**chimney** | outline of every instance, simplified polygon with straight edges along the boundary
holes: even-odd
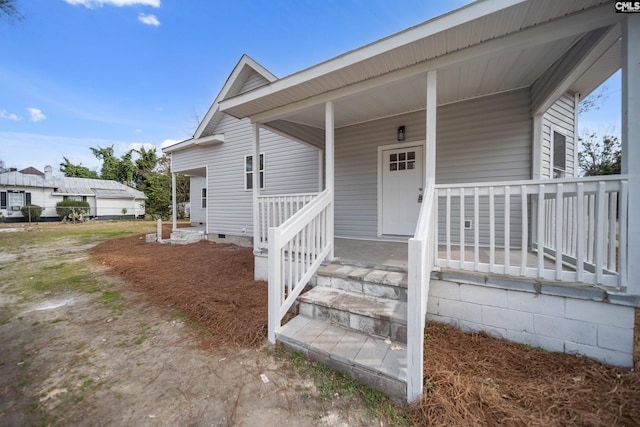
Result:
[[[50,165],[46,165],[44,169],[45,175],[45,180],[49,180],[52,179],[52,168]]]

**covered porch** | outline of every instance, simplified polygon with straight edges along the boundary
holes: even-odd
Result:
[[[408,243],[383,241],[360,240],[341,238],[334,238],[335,256],[334,261],[350,265],[373,268],[378,267],[390,270],[408,271]],[[534,268],[538,262],[537,258],[538,252],[530,249],[525,255],[527,268]],[[489,264],[491,255],[489,249],[484,247],[479,249],[478,255],[479,263]],[[447,260],[447,250],[446,245],[438,245],[438,260],[445,268]],[[520,250],[510,251],[511,263],[515,264],[523,258]],[[476,255],[473,247],[465,247],[464,259],[474,260]],[[553,259],[547,257],[544,261],[545,269],[555,270],[555,263]],[[452,246],[450,256],[454,259],[460,259],[459,246]],[[496,258],[504,259],[505,252],[503,248],[498,248],[495,253]],[[563,265],[563,270],[574,271],[571,265]]]
[[[627,217],[640,206],[638,195],[628,190],[639,185],[640,139],[640,107],[637,100],[640,57],[635,47],[640,41],[640,23],[635,15],[617,15],[607,1],[565,2],[559,11],[556,2],[480,2],[238,97],[221,102],[223,112],[253,119],[254,158],[259,155],[261,126],[324,150],[324,190],[318,194],[262,196],[254,174],[254,250],[267,260],[269,287],[269,340],[278,340],[282,319],[324,262],[340,259],[387,266],[407,272],[405,398],[411,402],[422,393],[423,329],[432,300],[455,301],[458,312],[470,304],[484,326],[484,312],[513,325],[520,312],[527,313],[515,339],[524,340],[547,320],[544,306],[528,297],[541,293],[533,284],[517,294],[520,311],[508,307],[508,293],[519,288],[509,278],[551,282],[574,290],[553,290],[553,305],[566,306],[565,298],[575,298],[579,305],[592,298],[587,287],[621,295],[621,327],[628,338],[630,308],[640,293],[639,269],[627,260],[639,258],[638,227]],[[621,67],[623,76],[623,140],[622,175],[605,178],[577,178],[577,101]],[[564,136],[573,140],[573,151],[559,171],[550,152],[555,141],[547,113],[564,97],[573,100],[573,118]],[[573,347],[549,331],[539,341],[563,352],[599,345],[607,339],[591,337]],[[486,286],[486,280],[467,279],[469,274],[504,276],[503,286]],[[430,288],[434,272],[461,271],[447,283],[440,279]],[[405,174],[398,181],[389,174],[401,171]],[[565,310],[550,317],[564,321]],[[457,325],[469,324],[463,313]],[[567,321],[568,329],[581,326]]]

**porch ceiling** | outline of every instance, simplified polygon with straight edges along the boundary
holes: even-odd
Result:
[[[206,169],[207,168],[203,167],[201,168],[197,168],[181,170],[176,170],[178,169],[171,171],[173,172],[188,176],[206,177]]]
[[[478,2],[254,90],[222,101],[220,105],[222,111],[240,118],[246,117],[292,137],[321,147],[323,138],[319,134],[325,127],[324,102],[333,101],[335,110],[335,124],[338,128],[424,109],[426,102],[426,71],[438,69],[438,84],[437,104],[442,105],[531,86],[555,65],[560,58],[573,55],[572,50],[591,32],[600,28],[613,28],[621,18],[605,0],[505,0],[501,2],[487,0]],[[620,48],[617,42],[591,64],[587,72],[580,76],[572,75],[573,84],[568,88],[585,96],[620,67]]]
[[[438,70],[438,104],[442,105],[492,94],[531,86],[534,81],[577,41],[578,37],[570,37],[564,39],[529,48],[491,56],[483,56],[450,65]],[[408,78],[339,98],[334,100],[335,110],[335,126],[339,128],[376,119],[424,109],[426,105],[426,78],[423,73]],[[288,114],[280,118],[290,122],[324,129],[324,104],[319,104]]]

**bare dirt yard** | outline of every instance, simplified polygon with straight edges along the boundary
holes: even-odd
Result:
[[[0,232],[0,366],[0,426],[231,426],[275,426],[290,425],[313,426],[380,425],[358,396],[327,394],[316,386],[312,373],[304,374],[309,365],[299,360],[299,370],[287,356],[260,341],[250,345],[217,340],[221,336],[204,328],[194,316],[201,304],[214,307],[221,303],[237,314],[227,335],[257,335],[247,331],[258,328],[252,308],[244,309],[242,295],[231,301],[181,301],[181,289],[196,285],[207,289],[227,277],[236,284],[246,281],[247,275],[239,265],[223,267],[211,276],[207,264],[216,262],[208,248],[219,248],[212,244],[178,247],[145,243],[140,236],[110,240],[95,248],[97,242],[119,235],[154,231],[152,224],[92,223],[88,224],[39,224],[14,232]],[[168,289],[175,290],[175,302],[167,301],[160,295]],[[243,255],[234,247],[227,247],[222,253]],[[196,262],[205,265],[206,271],[198,272]],[[193,259],[189,256],[204,250],[205,254]],[[93,247],[95,260],[89,258]]]
[[[429,324],[425,330],[425,398],[410,408],[392,405],[384,397],[325,368],[266,344],[266,283],[253,281],[252,250],[206,242],[185,246],[147,244],[140,235],[126,235],[154,231],[151,223],[125,223],[38,225],[16,233],[0,233],[0,313],[0,425],[297,425],[508,425],[640,425],[640,376],[637,371],[612,368],[582,357],[554,353],[497,340],[483,334],[466,334],[443,325]]]

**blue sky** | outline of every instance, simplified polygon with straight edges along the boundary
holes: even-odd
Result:
[[[88,148],[114,146],[118,155],[143,144],[149,147],[189,138],[242,54],[247,54],[278,76],[282,77],[455,9],[468,2],[463,0],[427,1],[423,0],[84,0],[15,0],[24,19],[17,21],[0,20],[0,157],[7,167],[23,168],[33,166],[41,170],[48,163],[56,170],[64,157],[96,170],[100,165]],[[585,123],[596,132],[614,125],[620,92],[619,80],[608,83],[606,102],[614,107],[613,114],[605,104]]]

